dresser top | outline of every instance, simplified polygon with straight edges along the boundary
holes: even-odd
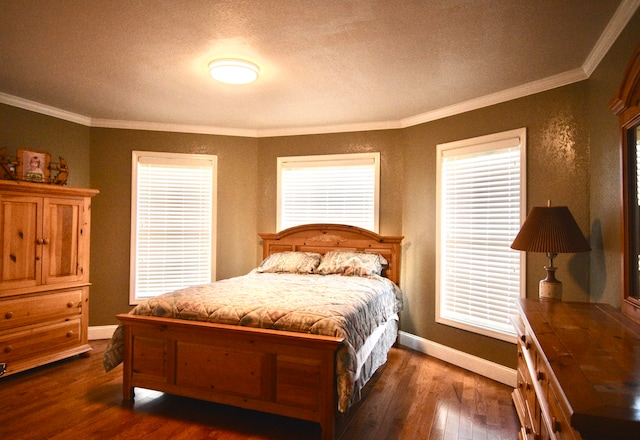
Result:
[[[543,354],[554,376],[551,380],[563,391],[565,401],[572,410],[571,424],[582,433],[601,431],[611,434],[619,430],[636,432],[640,439],[640,327],[607,304],[581,303],[520,299],[519,305],[527,331]]]
[[[8,192],[16,194],[52,196],[86,197],[92,197],[99,193],[99,191],[95,189],[82,188],[65,186],[53,184],[38,183],[23,181],[0,180],[0,191],[4,192]]]

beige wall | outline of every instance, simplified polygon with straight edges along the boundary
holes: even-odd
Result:
[[[608,104],[618,92],[625,68],[635,48],[640,42],[640,9],[632,19],[589,79],[589,127],[591,149],[590,176],[591,244],[591,268],[590,297],[593,302],[607,302],[619,308],[621,301],[622,275],[621,246],[621,158],[620,135],[618,128],[618,120],[608,108]]]
[[[90,129],[85,126],[6,105],[0,103],[0,149],[5,148],[8,155],[15,155],[18,148],[25,148],[49,152],[52,162],[59,162],[60,155],[68,162],[70,170],[68,180],[70,186],[86,187],[90,186]]]
[[[277,158],[283,156],[300,156],[304,155],[379,152],[381,157],[380,232],[383,235],[402,235],[402,198],[403,162],[400,131],[394,130],[299,136],[264,138],[259,139],[258,160],[258,174],[260,189],[258,212],[258,225],[261,232],[275,231],[276,221]]]
[[[104,325],[116,323],[115,314],[129,311],[129,264],[131,181],[131,155],[133,150],[212,154],[218,156],[217,208],[217,243],[216,274],[217,280],[246,273],[256,265],[258,239],[256,222],[257,182],[256,140],[247,138],[130,130],[102,129],[93,128],[91,132],[92,161],[91,166],[91,185],[102,192],[93,201],[91,269],[92,286],[91,293],[90,325]]]
[[[402,315],[402,330],[501,364],[514,366],[516,352],[514,345],[435,323],[436,205],[436,146],[442,143],[525,127],[527,131],[528,206],[544,206],[549,198],[553,204],[568,206],[582,230],[587,234],[589,229],[589,204],[588,189],[589,141],[585,115],[586,97],[586,82],[577,84],[414,127],[404,130],[404,161],[403,224],[404,242],[403,289],[407,298],[406,307]],[[564,299],[589,301],[589,254],[560,255],[555,262],[559,268],[557,275],[564,285]],[[543,254],[528,254],[527,286],[529,295],[536,294],[538,281],[544,277],[544,265],[548,263]]]
[[[70,183],[75,186],[91,186],[101,191],[93,203],[90,326],[115,324],[114,314],[128,312],[131,150],[150,150],[218,154],[217,279],[243,274],[259,263],[261,252],[258,232],[275,231],[276,179],[276,157],[283,156],[381,151],[382,184],[380,233],[404,236],[401,284],[406,298],[401,330],[513,368],[515,364],[515,346],[435,323],[435,258],[436,144],[525,127],[528,134],[528,207],[545,204],[548,198],[555,204],[568,206],[594,249],[586,254],[558,256],[558,276],[564,283],[566,300],[601,301],[620,306],[620,174],[617,120],[606,106],[617,90],[624,68],[640,34],[640,16],[638,12],[589,80],[448,118],[404,129],[255,139],[237,137],[91,128],[0,104],[0,146],[11,151],[24,145],[67,158],[71,168]],[[527,290],[534,297],[547,260],[540,253],[527,256]]]

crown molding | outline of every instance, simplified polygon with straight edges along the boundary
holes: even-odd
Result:
[[[329,126],[312,126],[296,128],[269,129],[261,130],[240,129],[150,122],[101,119],[87,117],[21,98],[6,94],[0,92],[0,103],[6,104],[91,127],[136,130],[175,132],[259,138],[266,137],[304,135],[397,129],[405,128],[505,102],[584,80],[589,78],[581,67],[573,70],[516,87],[425,113],[395,121],[381,121],[369,123],[335,125]]]
[[[560,87],[584,80],[588,78],[582,68],[579,68],[519,86],[467,101],[411,117],[401,120],[401,126],[404,128],[460,114],[466,112],[502,103]]]
[[[398,129],[403,128],[400,121],[378,121],[380,122],[361,123],[320,126],[313,126],[296,128],[268,129],[258,130],[258,137],[270,137],[319,134],[339,133],[348,132],[356,132]]]
[[[173,124],[150,122],[101,119],[95,118],[91,120],[91,127],[102,128],[109,128],[133,130],[157,131],[200,134],[245,137],[258,137],[257,130],[247,129],[224,128],[218,127],[181,124]]]
[[[149,122],[102,119],[92,118],[59,109],[32,101],[6,94],[0,92],[0,103],[6,104],[91,127],[189,133],[246,137],[252,138],[286,136],[397,129],[405,128],[505,102],[566,85],[583,80],[588,78],[583,69],[579,68],[540,80],[485,96],[414,116],[396,121],[382,121],[369,123],[336,125],[330,126],[313,126],[297,128],[270,129],[260,130],[241,129]]]
[[[65,120],[87,126],[91,126],[91,118],[71,112],[50,106],[26,99],[0,92],[0,103],[42,114],[60,119]]]
[[[623,0],[616,11],[603,32],[600,36],[593,49],[583,64],[583,69],[589,78],[593,72],[597,67],[635,13],[640,6],[640,0]]]

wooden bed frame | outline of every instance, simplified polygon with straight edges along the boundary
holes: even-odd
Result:
[[[334,439],[336,408],[335,353],[342,342],[342,338],[166,318],[120,314],[118,318],[124,326],[123,396],[126,401],[134,398],[134,387],[138,387],[316,422],[321,425],[323,440]],[[400,236],[382,236],[360,228],[340,225],[318,224],[298,226],[275,234],[261,233],[264,257],[281,251],[304,251],[325,253],[334,249],[354,250],[380,253],[389,261],[384,275],[398,284],[400,265]]]

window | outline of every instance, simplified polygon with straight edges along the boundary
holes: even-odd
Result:
[[[134,151],[132,157],[132,225],[130,299],[132,304],[163,293],[196,284],[208,283],[215,279],[215,218],[217,157],[208,155],[144,152]]]
[[[436,290],[436,321],[467,330],[513,342],[516,335],[509,318],[516,313],[516,301],[524,287],[524,253],[512,250],[510,246],[518,231],[526,209],[525,167],[526,133],[525,128],[487,136],[439,145],[437,149],[438,159],[437,245],[438,249]]]
[[[326,223],[351,225],[378,232],[379,183],[380,179],[380,153],[369,153],[315,156],[281,157],[278,161],[277,229],[281,230],[306,223]]]

